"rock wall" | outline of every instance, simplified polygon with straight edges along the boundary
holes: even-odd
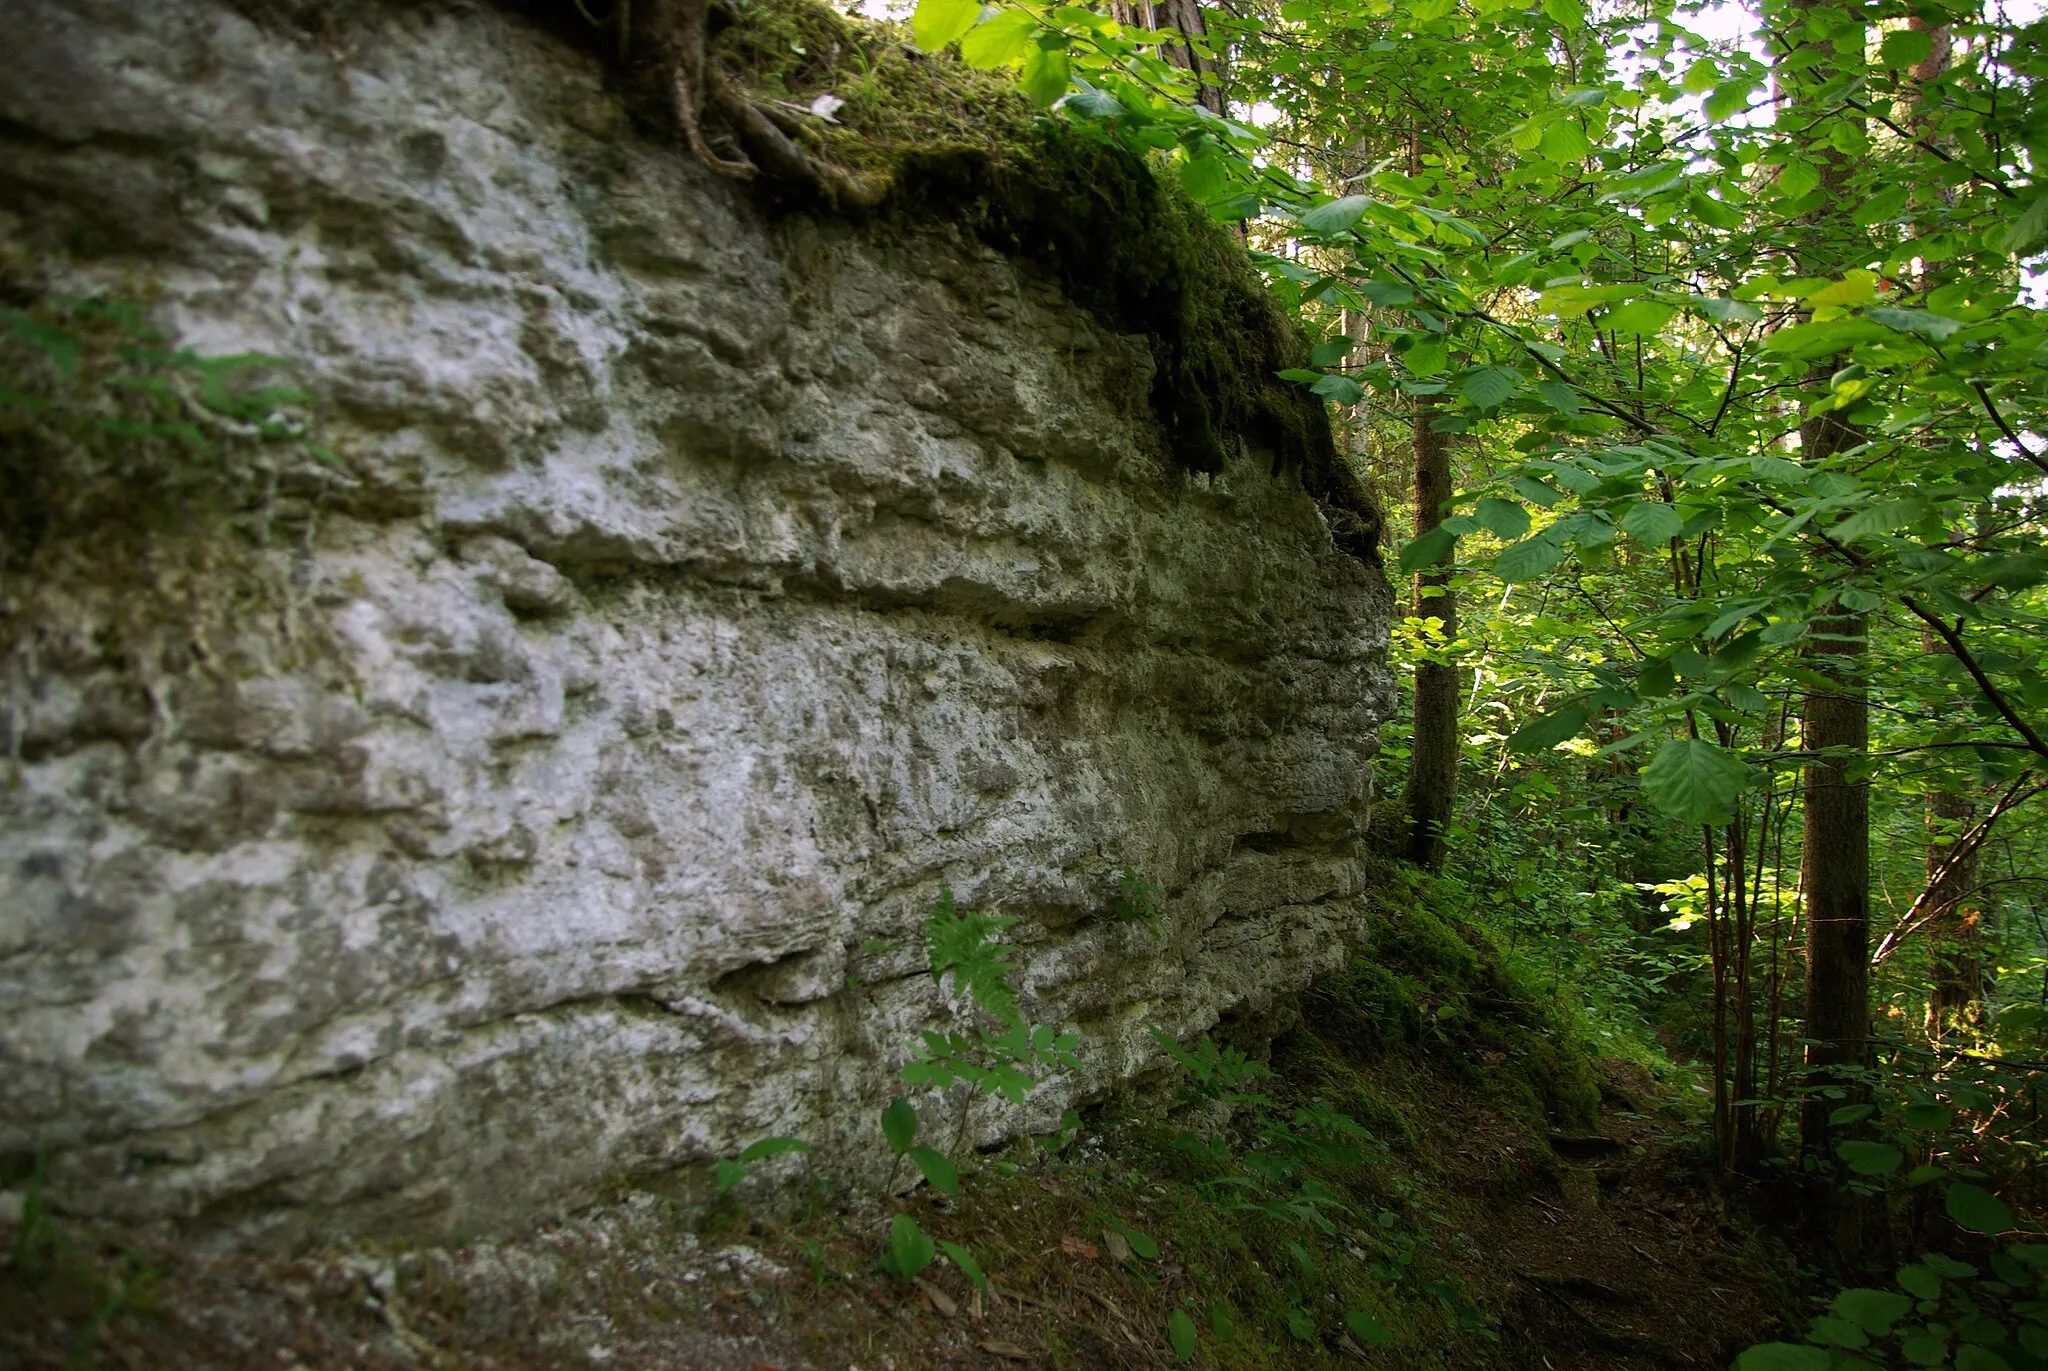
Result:
[[[137,295],[183,344],[291,357],[366,487],[279,546],[221,562],[269,569],[278,588],[214,624],[211,650],[108,646],[134,592],[91,576],[11,588],[5,732],[13,763],[0,797],[0,1153],[50,1152],[50,1196],[71,1212],[178,1221],[239,1239],[502,1230],[591,1193],[611,1175],[689,1170],[771,1132],[811,1138],[834,1166],[872,1162],[875,1118],[920,1027],[950,1021],[918,932],[939,892],[1015,917],[1026,1012],[1084,1034],[1084,1069],[1047,1082],[1021,1110],[983,1106],[969,1122],[977,1142],[1040,1127],[1157,1065],[1149,1027],[1184,1036],[1262,1009],[1339,961],[1355,928],[1375,726],[1388,709],[1387,587],[1377,568],[1338,551],[1318,503],[1246,445],[1220,476],[1173,471],[1148,400],[1152,358],[1026,271],[943,225],[885,233],[768,210],[630,123],[595,59],[495,8],[358,7],[341,35],[307,35],[208,0],[26,0],[10,8],[0,123],[0,232],[70,288]],[[1159,932],[1108,915],[1125,866],[1162,887]]]

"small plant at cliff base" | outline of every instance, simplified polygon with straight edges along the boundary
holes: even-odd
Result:
[[[980,1095],[1000,1095],[1019,1106],[1038,1082],[1032,1071],[1077,1069],[1079,1036],[1047,1025],[1032,1026],[1025,1022],[1008,981],[1011,948],[997,938],[1017,921],[1012,917],[959,910],[948,889],[925,924],[933,978],[943,986],[948,975],[974,1006],[1003,1026],[999,1032],[978,1024],[961,1031],[925,1030],[916,1057],[901,1070],[905,1085],[944,1090],[963,1082]]]
[[[1119,890],[1111,905],[1112,916],[1118,922],[1144,924],[1157,938],[1163,929],[1163,911],[1158,907],[1159,888],[1144,877],[1137,869],[1126,866],[1122,871],[1119,880]]]
[[[813,1150],[809,1143],[796,1138],[779,1136],[758,1140],[742,1150],[736,1159],[721,1159],[715,1166],[716,1193],[722,1196],[730,1191],[746,1178],[752,1163],[772,1157],[794,1153],[807,1154]]]

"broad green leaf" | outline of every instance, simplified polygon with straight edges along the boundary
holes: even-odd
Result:
[[[935,1253],[933,1241],[920,1228],[912,1216],[900,1213],[893,1218],[890,1232],[888,1270],[900,1280],[909,1283],[931,1262]]]
[[[1446,527],[1440,526],[1404,544],[1398,558],[1398,569],[1405,573],[1415,572],[1443,561],[1449,554],[1456,539]]]
[[[1794,159],[1787,162],[1778,175],[1777,184],[1779,191],[1789,199],[1798,200],[1819,187],[1821,178],[1819,170],[1812,162],[1802,159]]]
[[[1876,193],[1852,211],[1851,218],[1858,226],[1867,228],[1896,217],[1905,207],[1910,196],[1905,186],[1893,186]]]
[[[1626,334],[1655,335],[1668,325],[1676,311],[1670,306],[1650,299],[1638,299],[1621,306],[1608,314],[1603,322],[1618,332]]]
[[[1553,380],[1545,380],[1538,383],[1537,388],[1538,395],[1547,406],[1567,416],[1577,415],[1581,410],[1577,391],[1569,384]]]
[[[747,1176],[748,1168],[743,1164],[727,1159],[721,1159],[715,1164],[714,1173],[716,1193],[722,1195],[728,1192]]]
[[[1544,159],[1561,164],[1577,163],[1591,154],[1591,145],[1584,130],[1575,118],[1568,117],[1555,120],[1543,130],[1539,145]]]
[[[1885,34],[1882,44],[1882,60],[1885,67],[1895,70],[1908,70],[1927,60],[1932,53],[1933,35],[1926,30],[1898,29]]]
[[[1870,1176],[1892,1174],[1904,1164],[1904,1154],[1899,1148],[1884,1143],[1864,1140],[1846,1140],[1836,1145],[1835,1152],[1855,1174]]]
[[[1726,230],[1741,227],[1745,220],[1742,210],[1738,207],[1696,192],[1688,200],[1688,207],[1694,218],[1714,228]]]
[[[738,1156],[739,1163],[748,1163],[774,1156],[790,1153],[809,1153],[812,1149],[811,1144],[800,1139],[778,1136],[759,1140],[745,1148]]]
[[[1942,1105],[1929,1103],[1908,1106],[1902,1113],[1902,1119],[1906,1127],[1920,1131],[1942,1131],[1947,1129],[1955,1122],[1954,1110]]]
[[[1928,1266],[1913,1264],[1901,1268],[1897,1274],[1898,1284],[1910,1294],[1920,1299],[1939,1299],[1942,1289],[1942,1278]]]
[[[1311,349],[1310,360],[1315,367],[1332,367],[1341,364],[1356,346],[1356,340],[1344,335],[1338,335],[1316,345]]]
[[[1749,102],[1749,97],[1756,84],[1753,80],[1735,79],[1718,86],[1703,103],[1704,111],[1710,123],[1721,123],[1745,109]]]
[[[1923,1334],[1902,1338],[1900,1345],[1901,1353],[1909,1364],[1914,1366],[1931,1367],[1945,1365],[1948,1359],[1948,1339],[1946,1335]]]
[[[1094,88],[1072,91],[1059,103],[1059,109],[1068,113],[1096,119],[1113,119],[1122,117],[1127,112],[1121,104],[1105,92]]]
[[[989,1291],[989,1283],[980,1265],[969,1249],[947,1240],[939,1239],[937,1245],[948,1261],[968,1277],[973,1286],[985,1292]]]
[[[1133,1253],[1143,1260],[1154,1261],[1159,1258],[1159,1250],[1155,1241],[1145,1234],[1134,1229],[1124,1228],[1122,1232]]]
[[[1521,753],[1538,753],[1547,751],[1577,736],[1590,716],[1590,710],[1585,705],[1572,705],[1524,725],[1508,738],[1507,745],[1513,751]]]
[[[1865,317],[1891,328],[1926,338],[1938,344],[1963,327],[1962,322],[1925,311],[1893,308],[1871,308],[1864,311]]]
[[[1810,306],[1817,307],[1834,305],[1859,306],[1872,303],[1876,297],[1877,279],[1873,273],[1861,270],[1853,270],[1840,280],[1831,282],[1805,294],[1802,299]]]
[[[1875,1106],[1868,1104],[1858,1104],[1837,1108],[1828,1115],[1828,1123],[1830,1127],[1843,1127],[1871,1117],[1877,1112]]]
[[[1635,687],[1638,694],[1650,698],[1660,698],[1669,695],[1676,686],[1676,673],[1671,661],[1661,658],[1652,658],[1644,661],[1637,669]]]
[[[1722,73],[1719,64],[1710,57],[1700,57],[1690,64],[1681,81],[1681,89],[1687,94],[1701,94],[1711,89],[1721,81]]]
[[[1694,298],[1693,305],[1709,318],[1721,323],[1738,323],[1755,321],[1762,317],[1762,311],[1753,304],[1724,297],[1701,296]]]
[[[1405,283],[1379,280],[1365,282],[1361,288],[1366,296],[1376,305],[1384,307],[1396,307],[1414,303],[1416,298],[1413,288]]]
[[[1356,225],[1373,203],[1369,196],[1353,195],[1330,201],[1303,212],[1297,222],[1307,232],[1321,236],[1329,236],[1344,232]]]
[[[1963,1181],[1951,1181],[1944,1201],[1946,1212],[1959,1226],[1974,1232],[1992,1235],[2009,1230],[2013,1225],[2012,1211],[2005,1203],[1981,1188]]]
[[[1885,500],[1857,512],[1829,530],[1833,537],[1845,542],[1893,532],[1909,527],[1925,515],[1927,506],[1917,498]]]
[[[1037,21],[1025,10],[1005,9],[970,30],[960,40],[962,58],[972,67],[988,71],[1022,58],[1037,29]]]
[[[1846,351],[1860,344],[1891,341],[1895,336],[1891,330],[1873,321],[1858,317],[1844,317],[1825,321],[1801,324],[1778,330],[1764,343],[1767,351],[1804,359]]]
[[[1511,583],[1528,581],[1547,573],[1563,560],[1565,549],[1562,542],[1540,535],[1514,544],[1503,550],[1495,559],[1493,569],[1496,576]]]
[[[1546,508],[1557,504],[1563,497],[1562,493],[1533,476],[1523,475],[1515,477],[1512,484],[1515,491],[1530,502]]]
[[[949,1196],[956,1196],[959,1191],[959,1177],[956,1169],[948,1158],[928,1147],[910,1147],[905,1154],[934,1188]]]
[[[2001,240],[2001,248],[2008,253],[2021,254],[2048,230],[2048,192],[2041,192],[2031,201]]]
[[[1388,1344],[1394,1341],[1394,1335],[1376,1318],[1362,1311],[1353,1310],[1345,1314],[1345,1326],[1360,1344],[1367,1346]]]
[[[881,1114],[881,1126],[884,1136],[892,1150],[899,1155],[907,1152],[914,1142],[918,1128],[918,1118],[915,1110],[906,1100],[897,1098]]]
[[[1955,1356],[1956,1371],[2012,1371],[2010,1364],[2004,1357],[1986,1347],[1971,1344],[1958,1347]]]
[[[1198,1344],[1198,1332],[1192,1318],[1183,1310],[1175,1308],[1167,1319],[1167,1342],[1178,1360],[1187,1361],[1193,1357]]]
[[[1363,399],[1365,389],[1356,381],[1343,375],[1327,374],[1318,378],[1310,387],[1312,392],[1342,405],[1355,405]]]
[[[1641,777],[1643,791],[1657,808],[1693,826],[1722,821],[1745,784],[1747,772],[1741,760],[1723,749],[1701,739],[1677,738],[1666,741]]]
[[[1825,1345],[1846,1348],[1860,1348],[1869,1345],[1870,1337],[1866,1332],[1847,1320],[1833,1316],[1822,1316],[1813,1320],[1807,1336],[1810,1341]]]
[[[1067,92],[1070,82],[1070,65],[1065,50],[1034,44],[1027,48],[1021,80],[1022,89],[1040,108],[1050,107]]]
[[[1519,539],[1529,531],[1531,520],[1527,510],[1518,503],[1489,495],[1481,499],[1474,512],[1477,522],[1488,531],[1505,540]]]
[[[927,52],[934,52],[959,39],[973,27],[982,9],[981,0],[919,0],[912,18],[913,37],[918,47]]]
[[[1912,1311],[1914,1301],[1894,1292],[1861,1287],[1842,1290],[1833,1301],[1832,1312],[1873,1336],[1882,1336],[1889,1333],[1896,1321]]]
[[[1542,10],[1548,17],[1567,30],[1576,31],[1584,26],[1586,19],[1585,9],[1580,0],[1542,0]]]
[[[1638,540],[1656,546],[1663,545],[1679,535],[1684,523],[1683,517],[1674,506],[1660,501],[1640,500],[1632,504],[1619,520],[1619,528]]]
[[[1501,367],[1482,367],[1468,375],[1463,384],[1463,393],[1468,401],[1481,408],[1491,408],[1510,398],[1525,378],[1517,370]]]
[[[1818,1347],[1781,1343],[1771,1343],[1748,1348],[1736,1360],[1733,1371],[1829,1371],[1830,1355]]]
[[[1409,372],[1418,376],[1430,376],[1442,371],[1448,360],[1447,349],[1441,342],[1425,342],[1411,347],[1404,353],[1400,354]]]

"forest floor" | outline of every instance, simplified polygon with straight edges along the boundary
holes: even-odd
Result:
[[[1168,1318],[1185,1310],[1193,1364],[1227,1369],[1370,1366],[1458,1371],[1643,1371],[1726,1367],[1743,1347],[1771,1338],[1793,1305],[1794,1261],[1743,1196],[1702,1168],[1691,1082],[1683,1069],[1557,1046],[1561,1021],[1491,959],[1444,939],[1447,924],[1420,922],[1358,962],[1349,981],[1304,995],[1300,1024],[1274,1042],[1256,1113],[1265,1140],[1195,1145],[1164,1106],[1106,1108],[1061,1149],[1028,1142],[976,1161],[956,1200],[932,1193],[816,1205],[810,1214],[756,1214],[737,1192],[705,1210],[634,1190],[512,1240],[423,1247],[361,1245],[289,1258],[199,1255],[172,1242],[60,1222],[15,1229],[0,1265],[0,1366],[49,1369],[618,1368],[634,1371],[940,1371],[944,1368],[1138,1368],[1178,1366]],[[1314,1222],[1231,1205],[1259,1162],[1307,1136],[1302,1109],[1340,1111],[1362,1146],[1336,1149],[1260,1195],[1332,1195]],[[984,1293],[943,1260],[905,1284],[876,1267],[895,1213],[975,1252],[991,1284]]]

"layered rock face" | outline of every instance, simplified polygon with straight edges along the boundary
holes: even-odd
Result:
[[[27,0],[10,8],[8,79],[0,85],[0,229],[74,290],[136,297],[184,345],[289,357],[366,485],[273,545],[221,556],[219,577],[268,577],[196,638],[168,608],[147,644],[120,640],[137,594],[75,557],[70,580],[12,587],[4,728],[12,760],[0,798],[0,1153],[49,1152],[49,1196],[71,1212],[178,1221],[238,1239],[503,1231],[629,1173],[682,1175],[769,1133],[811,1139],[824,1166],[873,1171],[880,1108],[919,1032],[958,1010],[929,976],[920,927],[943,888],[968,907],[1012,915],[1024,1012],[1082,1033],[1082,1068],[1046,1081],[1024,1106],[925,1101],[973,1143],[1041,1127],[1158,1065],[1152,1027],[1183,1037],[1260,1010],[1340,962],[1355,928],[1375,726],[1391,705],[1380,571],[1338,550],[1317,502],[1252,449],[1213,478],[1172,470],[1148,399],[1152,358],[1021,268],[941,225],[881,232],[775,212],[627,121],[596,59],[494,8],[360,7],[336,36],[204,0]],[[1110,916],[1126,867],[1160,887],[1158,928]],[[180,596],[215,574],[188,556]]]

